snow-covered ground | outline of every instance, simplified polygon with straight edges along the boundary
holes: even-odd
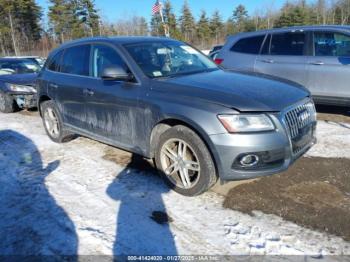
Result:
[[[211,191],[198,197],[188,198],[170,191],[156,175],[121,166],[103,159],[107,145],[84,138],[80,138],[65,144],[55,144],[46,136],[39,117],[20,114],[0,114],[0,255],[9,254],[115,254],[167,254],[190,255],[272,254],[281,255],[298,254],[319,256],[329,254],[350,254],[350,244],[337,237],[309,230],[275,216],[257,212],[252,216],[222,208],[223,198]],[[320,122],[317,135],[320,142],[309,152],[308,156],[341,157],[350,157],[350,127],[343,125]],[[153,211],[166,211],[173,220],[170,224],[158,224],[150,218]]]

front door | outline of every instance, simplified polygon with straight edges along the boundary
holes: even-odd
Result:
[[[336,32],[326,31],[315,31],[313,39],[314,56],[310,56],[308,59],[308,86],[313,95],[318,99],[323,100],[341,100],[350,105],[350,35],[348,35]]]
[[[107,67],[115,65],[121,66],[127,69],[126,65],[114,47],[106,44],[96,44],[92,46],[91,59],[91,66],[92,76],[87,87],[86,106],[86,114],[88,121],[88,129],[89,131],[110,141],[114,144],[117,144],[124,148],[138,151],[137,146],[136,128],[143,128],[137,124],[140,115],[138,103],[138,98],[140,90],[140,84],[133,81],[128,82],[111,80],[104,80],[101,78],[103,70]]]
[[[306,57],[303,55],[307,52],[306,37],[306,32],[291,32],[277,33],[270,35],[267,37],[263,46],[261,54],[257,59],[255,65],[255,71],[261,73],[287,79],[298,83],[305,86],[307,80],[306,63]]]

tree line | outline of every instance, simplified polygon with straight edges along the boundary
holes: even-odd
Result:
[[[93,36],[128,35],[147,35],[160,36],[164,35],[164,27],[159,14],[154,14],[148,23],[147,18],[140,16],[132,16],[111,22],[101,17],[96,7],[94,0],[49,0],[48,15],[44,16],[42,7],[37,4],[35,0],[0,0],[0,51],[2,55],[38,54],[45,55],[54,47],[66,41],[83,37]],[[227,35],[248,31],[252,31],[277,27],[282,27],[302,25],[333,24],[350,25],[350,0],[315,0],[311,2],[304,0],[287,0],[279,10],[274,8],[274,0],[270,0],[261,8],[249,14],[245,6],[241,4],[232,8],[232,15],[225,20],[218,9],[209,14],[205,10],[201,10],[198,16],[194,15],[189,3],[185,0],[178,15],[175,12],[170,0],[164,1],[163,16],[171,37],[191,43],[200,48],[209,48],[213,45],[223,43]]]

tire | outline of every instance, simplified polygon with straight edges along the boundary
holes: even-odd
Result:
[[[61,116],[60,115],[54,102],[50,100],[48,101],[44,101],[44,102],[40,104],[42,114],[42,118],[44,127],[47,134],[50,138],[53,141],[57,143],[62,143],[67,142],[73,139],[73,134],[69,132],[64,128]]]
[[[12,113],[18,110],[18,107],[14,99],[10,95],[5,93],[1,91],[0,92],[0,112],[5,113]]]
[[[196,133],[186,126],[178,125],[168,129],[160,135],[159,143],[158,143],[155,156],[155,160],[157,168],[161,175],[169,186],[178,193],[187,196],[195,196],[203,193],[213,186],[217,180],[216,169],[211,154],[203,141]],[[181,153],[181,157],[178,153],[182,151],[186,153]],[[186,171],[180,172],[180,170],[184,170],[184,167]],[[187,179],[183,179],[186,175],[187,175]],[[175,154],[179,155],[176,157],[173,155]],[[168,150],[170,147],[171,151]]]

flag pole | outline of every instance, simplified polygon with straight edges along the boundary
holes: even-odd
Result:
[[[166,37],[170,37],[169,31],[168,29],[168,25],[165,23],[163,13],[163,5],[161,1],[160,5],[161,5],[159,12],[161,19],[162,24],[163,26],[164,32]]]

